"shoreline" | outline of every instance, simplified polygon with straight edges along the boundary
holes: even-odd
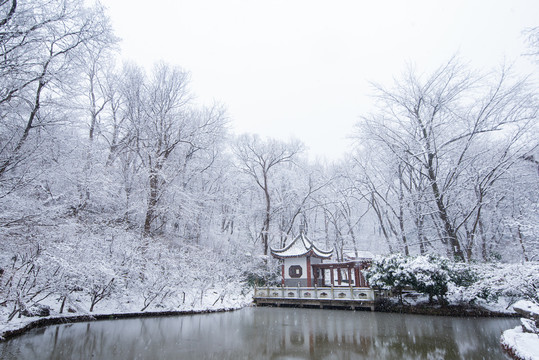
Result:
[[[235,311],[245,307],[238,307],[236,308],[223,308],[217,309],[195,310],[169,311],[141,312],[113,313],[90,314],[67,316],[51,316],[36,319],[24,324],[17,328],[0,332],[0,342],[5,342],[15,337],[23,335],[33,329],[55,325],[64,324],[110,320],[126,319],[152,317],[163,317],[178,316],[197,315]]]
[[[59,316],[58,315],[40,318],[35,319],[21,325],[20,327],[4,331],[0,335],[0,342],[7,341],[15,337],[20,336],[33,329],[61,324],[110,320],[153,317],[164,317],[177,316],[198,315],[234,311],[256,305],[253,303],[246,306],[226,308],[198,310],[164,311],[140,312],[112,313],[107,313]],[[444,307],[438,306],[412,305],[385,304],[382,306],[377,306],[374,312],[389,313],[398,313],[416,315],[447,316],[452,317],[519,317],[517,313],[506,313],[493,311],[478,307],[458,305],[448,305]]]
[[[457,317],[500,317],[517,318],[520,316],[516,313],[502,312],[486,309],[479,306],[463,305],[448,305],[444,306],[436,305],[410,305],[388,304],[383,304],[382,306],[378,305],[375,309],[376,312],[396,313],[400,313],[418,315],[446,316]]]

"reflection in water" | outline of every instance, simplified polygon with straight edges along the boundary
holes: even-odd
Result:
[[[188,316],[118,320],[60,325],[35,330],[25,335],[0,344],[0,359],[220,359],[505,359],[498,342],[499,336],[503,330],[516,326],[518,319],[484,319],[439,317],[330,310],[266,308],[249,308],[237,312]]]

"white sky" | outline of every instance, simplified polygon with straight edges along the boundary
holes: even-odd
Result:
[[[347,139],[360,116],[368,112],[372,103],[370,81],[388,84],[405,69],[407,63],[413,63],[420,71],[430,72],[456,53],[474,68],[489,70],[505,61],[514,62],[517,69],[526,73],[534,69],[529,60],[520,55],[526,51],[523,29],[539,25],[539,0],[445,0],[406,0],[379,1],[345,0],[322,1],[312,0],[104,0],[117,35],[122,39],[122,56],[150,69],[154,62],[160,60],[183,67],[192,73],[191,87],[201,102],[210,103],[213,99],[226,104],[234,133],[251,132],[286,140],[294,136],[303,141],[310,150],[311,158],[318,157],[334,160],[351,149]]]

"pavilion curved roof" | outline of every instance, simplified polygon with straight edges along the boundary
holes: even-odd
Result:
[[[330,259],[333,253],[333,249],[326,251],[320,249],[315,246],[306,236],[302,231],[290,244],[282,249],[275,249],[271,248],[271,254],[276,258],[282,259],[287,258],[295,257],[308,256],[317,257],[323,259]]]

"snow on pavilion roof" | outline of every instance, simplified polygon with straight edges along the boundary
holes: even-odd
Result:
[[[351,261],[366,261],[371,260],[375,257],[374,256],[370,251],[359,250],[357,251],[349,251],[344,253],[344,256],[346,260]]]
[[[307,238],[302,231],[289,245],[282,249],[275,249],[271,248],[271,253],[274,257],[282,259],[282,258],[299,257],[303,256],[308,255],[320,258],[324,259],[328,259],[332,257],[333,249],[325,251],[319,249]]]

